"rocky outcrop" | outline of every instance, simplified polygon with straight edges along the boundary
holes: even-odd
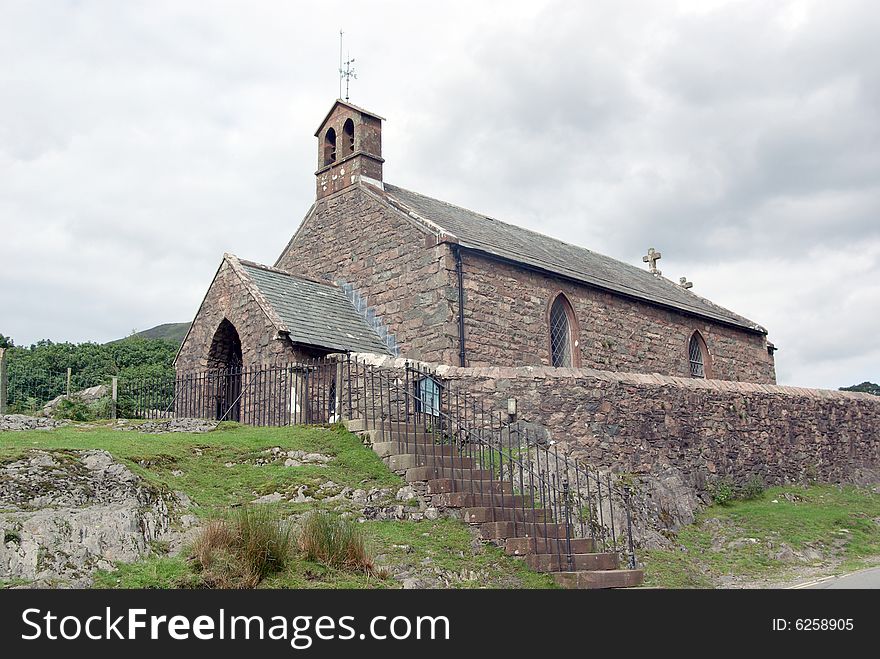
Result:
[[[109,395],[109,388],[105,385],[98,385],[67,395],[60,395],[46,403],[41,411],[43,415],[49,417],[54,416],[55,411],[58,406],[63,400],[68,399],[74,400],[88,405],[96,403]]]
[[[0,431],[52,430],[66,424],[66,421],[59,421],[51,418],[35,417],[17,414],[0,416]]]
[[[145,482],[103,450],[71,451],[53,451],[33,450],[18,459],[0,465],[0,579],[40,586],[61,586],[80,587],[89,585],[91,572],[97,568],[111,568],[116,561],[130,562],[149,552],[151,543],[170,534],[173,507],[187,503],[184,496],[160,491]]]

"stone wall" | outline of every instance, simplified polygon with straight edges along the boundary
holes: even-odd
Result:
[[[357,185],[334,195],[318,200],[275,266],[295,274],[350,283],[366,300],[396,339],[403,353],[417,359],[449,363],[456,359],[457,331],[454,314],[457,296],[450,252],[446,244],[427,246],[426,239],[429,233]]]
[[[775,383],[774,361],[767,349],[766,337],[624,298],[550,276],[521,269],[465,250],[463,254],[467,364],[473,366],[550,365],[549,308],[558,293],[564,293],[572,305],[577,321],[574,331],[578,342],[576,365],[605,370],[661,374],[689,377],[688,342],[694,331],[699,330],[708,346],[714,378],[765,383]]]
[[[224,318],[230,321],[238,333],[241,343],[243,363],[248,366],[290,363],[297,358],[298,353],[286,337],[279,337],[275,327],[251,294],[228,259],[224,259],[193,322],[191,329],[182,346],[176,362],[177,372],[200,370],[209,368],[209,356],[214,336]]]
[[[742,483],[757,475],[767,484],[815,480],[835,482],[856,481],[880,467],[880,398],[867,394],[599,371],[589,369],[519,368],[463,368],[440,366],[435,371],[454,387],[467,390],[499,412],[507,409],[507,398],[517,399],[518,419],[545,428],[552,439],[561,442],[587,463],[649,476],[676,470],[690,487],[702,492],[713,479],[725,476]]]

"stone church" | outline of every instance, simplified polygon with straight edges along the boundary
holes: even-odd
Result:
[[[274,265],[262,265],[225,255],[175,360],[178,372],[251,365],[276,365],[337,352],[362,352],[399,355],[426,362],[459,366],[535,366],[570,367],[771,384],[775,382],[774,349],[763,327],[696,294],[659,274],[652,257],[648,268],[637,267],[494,218],[387,183],[383,179],[382,117],[347,102],[337,99],[317,129],[316,200]]]

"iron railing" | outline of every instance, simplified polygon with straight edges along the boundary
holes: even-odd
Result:
[[[117,407],[119,417],[142,419],[156,419],[188,417],[237,422],[258,426],[283,426],[303,424],[327,424],[339,421],[336,382],[339,361],[334,357],[326,357],[277,366],[257,366],[184,372],[165,378],[120,379]]]

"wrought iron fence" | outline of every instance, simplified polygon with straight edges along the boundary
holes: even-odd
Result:
[[[282,426],[302,424],[326,424],[338,421],[337,373],[340,363],[335,357],[326,357],[277,366],[255,366],[176,373],[173,377],[120,380],[117,405],[118,415],[126,418],[153,419],[188,417],[232,421],[258,426]]]

